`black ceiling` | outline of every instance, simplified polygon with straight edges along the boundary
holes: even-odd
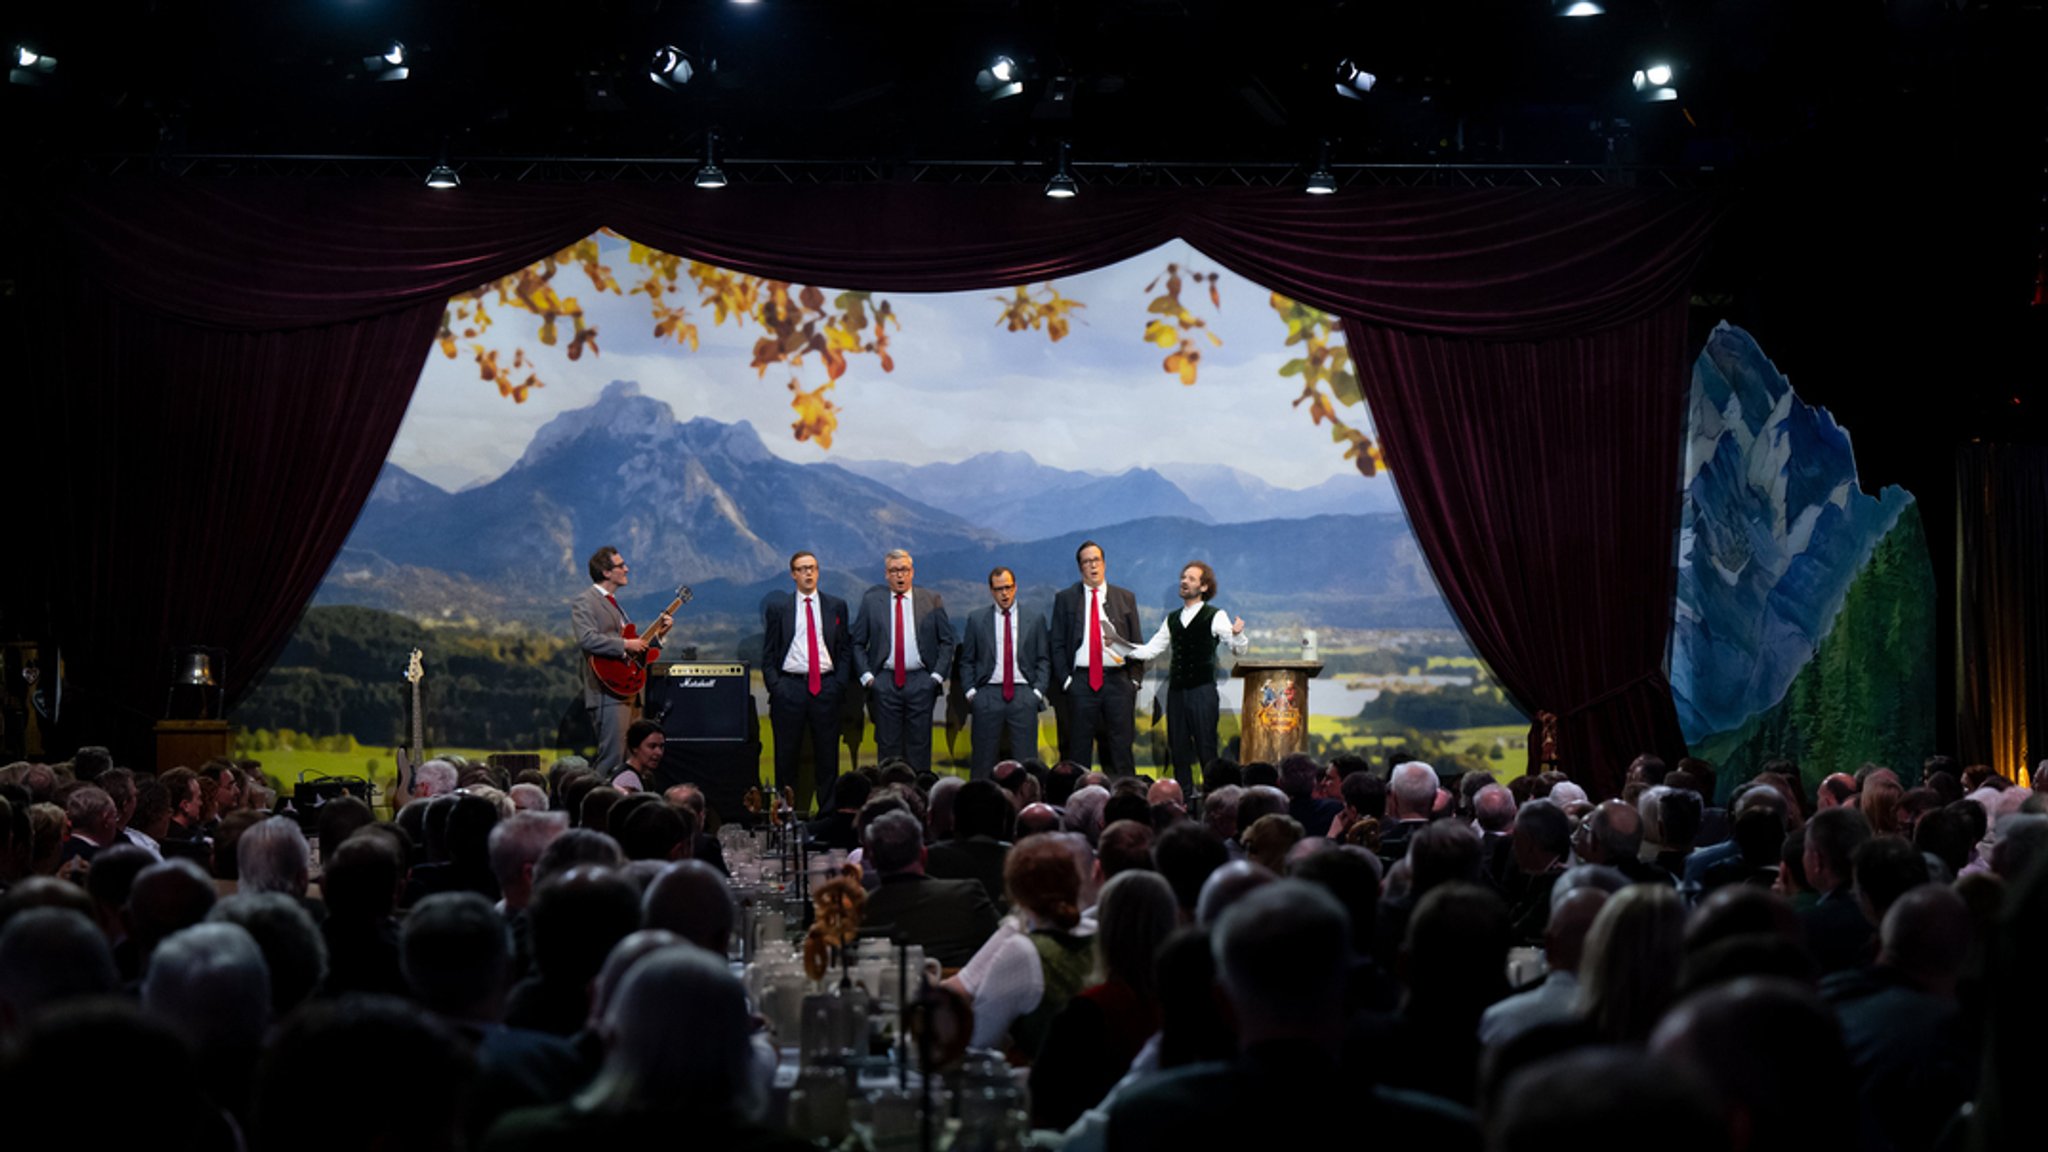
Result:
[[[8,21],[9,38],[58,58],[43,86],[7,85],[4,109],[18,157],[246,155],[433,156],[445,141],[457,164],[497,157],[695,159],[709,130],[733,160],[877,162],[1043,162],[1066,139],[1078,164],[1306,163],[1326,139],[1334,162],[1759,167],[1823,153],[1937,162],[1958,143],[1954,125],[1987,117],[2040,129],[2040,3],[1925,0],[1608,0],[1605,17],[1560,20],[1547,0],[822,0],[583,0],[557,5],[381,0],[120,0],[42,5]],[[646,75],[651,54],[665,43],[717,64],[679,92],[658,88]],[[975,89],[974,74],[999,52],[1017,58],[1029,77],[1022,95],[991,103]],[[1678,64],[1678,102],[1636,102],[1629,73],[1655,56]],[[371,80],[362,62],[396,38],[409,49],[411,77],[396,84]],[[1338,98],[1331,77],[1344,56],[1379,74],[1382,83],[1362,102]],[[1072,98],[1049,98],[1066,77]]]
[[[2033,305],[2048,243],[2048,109],[2041,0],[1608,0],[1605,17],[1560,20],[1547,0],[675,0],[576,0],[553,6],[467,0],[111,0],[17,7],[0,28],[59,61],[39,84],[0,87],[9,234],[41,219],[17,207],[74,175],[319,176],[422,171],[443,149],[468,180],[686,178],[713,131],[735,179],[920,179],[959,164],[953,178],[1043,179],[1044,165],[1067,140],[1083,181],[1166,179],[1299,181],[1325,141],[1341,180],[1379,179],[1392,166],[1548,166],[1535,179],[1604,172],[1740,189],[1699,283],[1700,323],[1727,318],[1753,328],[1807,393],[1876,435],[1875,475],[1888,479],[1945,466],[1925,441],[2042,434],[2048,409],[2048,307]],[[646,66],[667,43],[717,65],[678,92],[651,83]],[[1017,58],[1028,75],[1022,95],[992,104],[973,79],[998,52]],[[1628,74],[1656,56],[1677,64],[1677,102],[1636,102]],[[1338,98],[1332,73],[1346,56],[1382,77],[1365,101]],[[410,78],[378,83],[363,65],[396,38],[410,51]],[[0,296],[10,296],[21,244],[0,253]],[[1895,387],[1941,398],[1933,408],[1894,400]],[[1047,98],[1064,77],[1072,99]]]

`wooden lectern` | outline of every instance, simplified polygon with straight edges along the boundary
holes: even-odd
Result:
[[[233,739],[230,724],[223,720],[163,720],[155,724],[157,773],[181,766],[197,769],[209,759],[230,757],[232,753]]]
[[[1308,684],[1323,668],[1321,661],[1297,660],[1238,660],[1230,674],[1245,681],[1240,723],[1239,763],[1265,762],[1277,764],[1282,757],[1306,750],[1308,729]]]

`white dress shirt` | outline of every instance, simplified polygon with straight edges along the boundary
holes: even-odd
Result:
[[[835,668],[829,649],[823,638],[824,623],[821,604],[816,594],[797,594],[793,627],[794,636],[782,666],[783,673],[808,674],[808,647],[810,622],[815,619],[818,631],[818,664],[821,676],[830,676]]]
[[[1240,633],[1234,633],[1232,621],[1228,613],[1218,608],[1211,622],[1211,632],[1217,639],[1226,643],[1234,655],[1242,655],[1249,648],[1249,638]],[[1171,645],[1171,617],[1162,622],[1152,638],[1145,643],[1129,650],[1127,659],[1148,660],[1164,654]],[[1205,605],[1199,601],[1192,605],[1184,606],[1179,615],[1183,629],[1191,623]]]

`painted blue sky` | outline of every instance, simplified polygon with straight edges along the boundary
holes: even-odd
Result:
[[[1057,282],[1062,294],[1085,303],[1069,336],[1056,345],[1042,332],[1010,333],[998,324],[1000,292],[887,295],[903,324],[891,337],[896,370],[885,374],[871,356],[856,357],[831,396],[839,406],[839,428],[830,452],[791,437],[787,373],[776,367],[759,379],[749,364],[757,329],[714,325],[709,311],[691,308],[702,342],[699,351],[654,339],[645,297],[595,293],[579,271],[558,273],[557,291],[576,297],[600,330],[601,355],[574,362],[533,339],[534,318],[506,308],[494,308],[496,346],[535,354],[546,386],[517,406],[480,380],[466,348],[456,360],[432,353],[390,456],[393,463],[451,490],[494,478],[515,462],[535,430],[559,412],[588,405],[609,381],[626,378],[673,407],[679,420],[700,416],[753,423],[774,453],[796,462],[886,459],[915,465],[956,461],[990,450],[1021,450],[1054,467],[1110,472],[1171,463],[1227,463],[1283,488],[1304,488],[1356,470],[1302,410],[1290,406],[1299,382],[1277,372],[1293,355],[1264,288],[1223,271],[1220,311],[1190,285],[1182,297],[1224,342],[1204,347],[1199,383],[1189,388],[1160,369],[1165,350],[1141,340],[1150,283],[1171,262],[1207,271],[1223,270],[1179,241],[1126,263]],[[625,242],[606,237],[607,258],[625,279]],[[825,380],[823,366],[812,363],[803,373],[806,388]]]

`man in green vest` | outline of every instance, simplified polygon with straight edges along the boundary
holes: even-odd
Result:
[[[1235,656],[1249,649],[1242,618],[1232,618],[1212,604],[1217,585],[1213,570],[1207,562],[1195,561],[1184,566],[1178,583],[1183,609],[1167,618],[1149,641],[1127,653],[1128,660],[1147,660],[1171,650],[1166,705],[1168,745],[1173,772],[1184,792],[1193,793],[1195,764],[1205,769],[1218,755],[1217,727],[1221,703],[1216,685],[1218,642],[1226,643]]]

